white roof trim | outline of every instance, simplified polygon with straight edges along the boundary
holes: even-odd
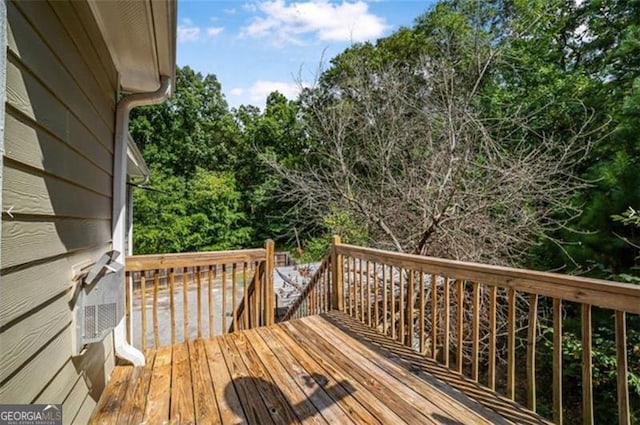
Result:
[[[144,180],[148,178],[150,174],[149,170],[140,151],[139,150],[130,134],[128,135],[127,150],[127,176],[128,180],[135,179],[140,179]]]
[[[175,75],[177,20],[177,0],[157,0],[111,1],[88,0],[91,9],[120,76],[120,83],[123,91],[131,93],[156,91],[160,85],[160,76],[166,76],[173,79]]]

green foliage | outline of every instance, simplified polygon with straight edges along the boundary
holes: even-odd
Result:
[[[617,415],[617,367],[615,337],[612,324],[614,319],[609,315],[596,314],[597,324],[593,329],[592,342],[592,382],[595,399],[594,407],[595,423],[615,423]],[[562,366],[563,376],[563,397],[567,406],[581,406],[582,347],[580,335],[572,331],[564,331],[562,343],[563,362]],[[640,419],[640,332],[637,327],[638,321],[636,316],[628,320],[627,329],[627,358],[629,366],[628,381],[631,403],[632,424]],[[550,366],[552,362],[551,356],[553,348],[553,328],[549,326],[541,326],[543,342],[538,359],[538,375],[544,379],[551,380]],[[549,392],[541,394],[542,411],[550,412],[551,400]],[[581,423],[579,415],[575,415],[566,418],[568,423]]]
[[[240,248],[250,242],[251,229],[243,225],[244,215],[240,208],[240,193],[236,190],[234,178],[232,174],[207,171],[197,168],[192,179],[163,175],[158,172],[154,173],[150,185],[163,192],[144,190],[136,191],[134,199],[135,224],[134,233],[134,245],[138,254],[149,253],[181,252]]]

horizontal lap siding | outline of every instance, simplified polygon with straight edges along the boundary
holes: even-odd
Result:
[[[71,300],[74,291],[72,280],[73,268],[97,258],[111,247],[111,230],[113,143],[117,82],[117,74],[86,4],[69,2],[9,2],[7,6],[8,24],[7,93],[2,192],[4,210],[11,208],[11,213],[2,216],[2,256],[0,287],[0,403],[64,403],[64,423],[82,422],[91,411],[109,376],[114,364],[112,336],[91,346],[83,356],[72,358],[72,337],[74,330]]]

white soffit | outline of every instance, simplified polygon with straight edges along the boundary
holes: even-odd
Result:
[[[149,92],[157,90],[160,84],[159,75],[165,75],[173,78],[175,71],[176,5],[174,0],[168,1],[142,0],[132,1],[122,0],[104,1],[96,0],[89,3],[120,76],[121,87],[126,92]]]

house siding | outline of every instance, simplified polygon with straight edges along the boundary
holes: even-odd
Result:
[[[82,356],[72,356],[74,327],[71,300],[74,290],[72,279],[73,269],[96,259],[111,248],[113,141],[118,80],[116,71],[87,4],[83,2],[7,2],[8,39],[5,128],[5,153],[3,159],[2,199],[4,212],[11,208],[11,214],[3,213],[0,276],[0,403],[62,403],[64,423],[86,423],[114,367],[113,341],[111,335],[101,343],[91,345]]]

